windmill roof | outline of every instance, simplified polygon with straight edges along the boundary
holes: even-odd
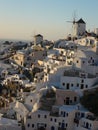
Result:
[[[75,23],[84,23],[85,24],[84,20],[82,18],[80,19]]]
[[[35,35],[35,37],[44,37],[40,34],[36,34],[38,35]]]

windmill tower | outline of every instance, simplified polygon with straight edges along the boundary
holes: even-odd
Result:
[[[83,36],[85,34],[86,30],[86,25],[85,21],[81,18],[77,21],[76,20],[76,15],[74,13],[73,21],[66,21],[72,23],[72,27],[73,33],[72,32],[73,37],[77,37],[78,39],[79,36]]]
[[[85,35],[86,29],[86,25],[85,21],[81,18],[76,22],[75,21],[74,28],[74,37],[77,37]]]
[[[38,34],[34,36],[34,44],[35,46],[41,44],[43,41],[43,36],[40,34]]]

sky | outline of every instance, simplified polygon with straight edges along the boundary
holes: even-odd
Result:
[[[76,20],[83,18],[83,19],[86,23],[86,28],[92,30],[95,28],[98,28],[98,14],[97,16],[98,10],[98,0],[0,0],[0,39],[11,39],[28,40],[32,41],[33,40],[33,36],[37,34],[42,34],[44,38],[44,39],[51,40],[57,40],[65,37],[72,32],[72,24],[65,21],[72,21],[74,16],[74,12],[75,12]]]

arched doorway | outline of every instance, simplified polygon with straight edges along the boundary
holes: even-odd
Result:
[[[53,126],[52,125],[51,130],[55,130],[55,127]]]
[[[70,103],[70,98],[68,97],[66,97],[66,105],[69,105]]]
[[[88,122],[87,124],[86,122],[86,128],[90,127],[89,126]]]

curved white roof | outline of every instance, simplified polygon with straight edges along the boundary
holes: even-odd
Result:
[[[82,58],[86,58],[86,56],[85,52],[81,50],[77,50],[77,52],[75,54],[76,57]]]
[[[96,59],[98,58],[98,57],[95,52],[89,49],[87,50],[77,50],[75,53],[75,57],[82,58],[88,58],[92,57]]]

